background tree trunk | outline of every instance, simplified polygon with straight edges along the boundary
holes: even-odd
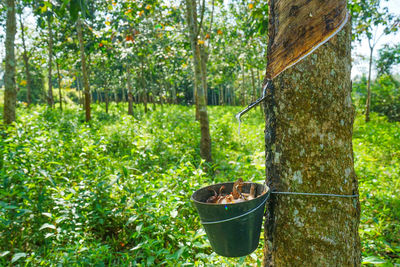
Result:
[[[198,112],[200,124],[201,131],[200,150],[200,154],[202,158],[209,162],[213,161],[212,160],[211,153],[211,140],[209,126],[209,121],[208,117],[207,108],[206,96],[207,90],[206,76],[205,64],[202,64],[202,57],[198,41],[198,34],[199,32],[197,22],[197,15],[196,0],[186,0],[187,16],[187,21],[189,29],[189,35],[193,56],[193,61],[195,77],[195,85],[197,94]]]
[[[130,66],[128,63],[127,70],[127,78],[128,96],[128,114],[133,116],[133,93],[132,89],[131,78]]]
[[[105,100],[106,106],[105,104],[106,112],[108,115],[109,107],[109,89],[105,89]]]
[[[77,29],[79,42],[81,59],[82,71],[84,87],[85,103],[84,108],[85,106],[85,118],[86,122],[90,121],[91,117],[90,100],[90,87],[89,85],[87,71],[85,57],[83,39],[82,32],[82,28],[81,23],[82,25],[81,19],[82,18],[78,17],[77,22]]]
[[[350,46],[351,38],[349,22],[342,31],[304,60],[283,73],[274,80],[275,89],[265,103],[266,115],[266,129],[265,134],[267,183],[273,191],[280,191],[341,194],[346,195],[358,194],[358,184],[353,165],[352,132],[354,111],[351,100],[351,82],[350,78],[351,62]],[[265,226],[265,266],[360,266],[360,242],[358,234],[360,207],[358,198],[322,197],[272,194],[268,204],[269,213]]]
[[[19,19],[21,31],[21,36],[23,48],[23,58],[25,69],[25,73],[27,81],[27,103],[29,107],[32,102],[31,95],[32,81],[30,73],[29,59],[26,47],[25,38],[25,33],[24,26],[22,20],[22,16],[23,15],[19,14]]]
[[[48,26],[48,54],[49,52],[48,59],[48,91],[47,102],[49,107],[53,107],[54,103],[54,100],[52,88],[52,69],[53,49],[53,41],[51,19],[50,15],[49,14],[47,18]]]
[[[246,100],[246,96],[245,79],[245,67],[244,58],[242,61],[242,82],[241,86],[242,84],[241,90],[242,88],[241,97],[241,105],[244,106],[245,106],[247,101]]]
[[[367,93],[366,106],[365,117],[365,121],[368,122],[370,121],[370,115],[369,117],[370,112],[371,94],[371,90],[370,86],[371,82],[371,72],[372,64],[373,50],[374,48],[370,46],[370,50],[369,67],[368,77],[367,86]]]
[[[59,64],[60,63],[56,62],[57,72],[58,79],[59,95],[60,110],[62,110],[63,109],[62,104],[62,98],[61,83],[61,77],[60,73]]]
[[[16,120],[16,99],[17,91],[16,93],[15,72],[15,68],[16,64],[14,47],[15,47],[16,22],[15,11],[15,4],[14,0],[6,0],[7,15],[6,26],[5,54],[6,52],[5,61],[5,67],[4,82],[5,86],[4,103],[4,123],[9,124]]]

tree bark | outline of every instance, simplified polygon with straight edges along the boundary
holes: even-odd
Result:
[[[244,106],[246,105],[246,98],[245,81],[245,71],[244,58],[242,61],[242,86],[241,90],[242,88],[241,97],[241,105]]]
[[[254,102],[257,98],[257,92],[256,88],[255,83],[254,71],[252,67],[250,67],[251,75],[251,79],[253,92],[252,95],[252,102]]]
[[[30,73],[29,59],[26,47],[25,39],[25,35],[24,26],[22,20],[22,16],[23,15],[19,14],[19,19],[21,31],[21,36],[23,48],[23,58],[25,69],[25,74],[27,81],[27,102],[28,108],[32,102],[31,93],[32,85],[32,81]]]
[[[200,150],[200,154],[202,158],[209,162],[213,161],[212,160],[211,153],[211,140],[209,126],[209,122],[207,110],[206,98],[207,88],[206,75],[205,64],[202,64],[202,57],[198,40],[197,10],[196,5],[196,0],[186,0],[186,4],[187,20],[189,31],[189,35],[193,56],[193,61],[195,77],[195,85],[197,94],[198,110],[201,131]]]
[[[128,96],[128,114],[133,116],[133,93],[132,89],[131,78],[130,66],[128,63],[127,70],[127,78]]]
[[[52,75],[53,47],[53,40],[51,24],[51,18],[49,14],[47,18],[48,26],[48,74],[48,91],[47,102],[49,107],[53,107],[54,103],[54,100],[52,88]]]
[[[373,51],[374,47],[373,46],[371,47],[370,45],[370,50],[369,67],[368,77],[367,86],[367,94],[366,105],[365,118],[365,122],[369,122],[370,120],[370,115],[369,117],[370,112],[371,94],[371,90],[370,86],[371,82],[371,73],[372,63]]]
[[[109,107],[109,89],[105,89],[105,100],[106,104],[105,109],[106,107],[106,112],[108,115]]]
[[[272,191],[277,191],[358,195],[358,184],[353,165],[352,132],[354,111],[351,100],[351,82],[350,78],[351,62],[351,26],[349,22],[343,30],[305,59],[278,76],[274,81],[275,88],[269,95],[265,103],[266,119],[265,139],[266,147],[266,181]],[[360,243],[358,232],[360,206],[358,197],[349,198],[272,194],[268,204],[268,217],[265,223],[265,266],[360,266]]]
[[[56,62],[57,72],[58,80],[59,96],[60,109],[61,111],[63,110],[62,103],[62,98],[61,83],[61,77],[59,68],[59,64],[60,63]]]
[[[4,123],[9,124],[15,121],[16,117],[16,99],[17,91],[16,93],[15,72],[16,63],[15,58],[15,53],[14,49],[15,45],[16,23],[15,10],[15,4],[14,0],[7,0],[5,4],[7,9],[6,32],[5,48],[6,52],[5,59],[5,67],[4,82],[5,86],[4,103]]]
[[[78,105],[80,106],[82,103],[81,88],[80,81],[80,77],[77,73],[76,75],[76,81],[78,96]]]
[[[90,121],[91,117],[90,98],[90,88],[88,80],[88,76],[87,72],[85,56],[84,49],[83,37],[82,32],[82,24],[81,19],[82,18],[78,17],[77,24],[77,29],[79,42],[81,59],[82,72],[84,85],[85,105],[84,104],[85,110],[85,118],[86,122]]]

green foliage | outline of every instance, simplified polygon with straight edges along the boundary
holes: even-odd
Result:
[[[40,70],[37,66],[33,65],[30,66],[31,82],[31,95],[32,103],[38,103],[43,102],[44,94],[43,89],[43,85],[45,81],[43,75]],[[27,102],[27,81],[25,76],[25,72],[21,73],[17,73],[17,82],[19,90],[18,89],[17,99],[18,101]]]
[[[398,19],[396,20],[394,15],[390,13],[387,7],[381,8],[381,0],[350,0],[348,6],[352,18],[353,32],[353,40],[361,41],[362,36],[367,37],[370,47],[375,46],[379,39],[376,35],[376,28],[379,26],[383,26],[384,30],[384,34],[388,34],[391,32],[395,32],[399,29],[396,26],[398,22]]]
[[[383,115],[387,116],[388,119],[394,121],[400,121],[400,82],[391,76],[387,75],[382,75],[375,80],[371,84],[371,111],[377,112]],[[367,80],[364,75],[361,79],[353,83],[353,97],[356,103],[356,106],[360,107],[364,105],[366,101],[367,91]]]
[[[1,133],[0,146],[3,166],[0,170],[0,265],[58,265],[134,265],[143,266],[184,264],[213,265],[261,265],[263,240],[256,251],[249,256],[237,259],[225,259],[212,252],[193,206],[189,202],[190,195],[195,190],[207,184],[240,178],[261,182],[264,178],[263,116],[258,109],[245,116],[239,137],[237,125],[234,115],[240,108],[226,107],[209,107],[213,142],[213,154],[215,161],[212,165],[206,165],[199,157],[199,125],[193,120],[194,108],[178,106],[162,106],[155,111],[144,114],[142,106],[135,106],[135,117],[124,115],[126,106],[112,104],[109,115],[103,112],[103,107],[94,105],[93,120],[90,124],[84,124],[75,107],[66,109],[63,113],[38,106],[28,109],[19,107],[20,118],[15,126]],[[370,123],[364,124],[361,114],[355,121],[353,146],[355,158],[355,167],[360,183],[360,197],[362,208],[360,231],[364,264],[399,264],[400,244],[400,204],[398,197],[400,186],[400,126],[372,113]]]
[[[378,75],[382,75],[385,74],[389,75],[391,74],[391,70],[394,64],[395,65],[400,64],[400,44],[399,44],[392,46],[386,44],[378,51],[379,55],[377,62]]]
[[[179,263],[227,263],[242,262],[246,259],[226,260],[212,252],[189,198],[193,191],[206,184],[243,177],[247,180],[263,180],[263,131],[261,111],[254,118],[248,119],[242,129],[240,138],[236,135],[237,125],[233,116],[240,108],[211,108],[213,143],[216,162],[212,165],[204,165],[199,156],[199,125],[193,119],[194,110],[186,107],[168,106],[147,114],[143,114],[143,107],[136,106],[136,117],[124,116],[126,107],[111,106],[111,114],[102,113],[102,107],[95,106],[91,123],[84,125],[76,110],[66,109],[64,113],[38,106],[29,109],[20,108],[21,117],[14,128],[9,128],[0,145],[5,165],[1,170],[0,213],[0,265],[12,264],[53,265],[59,264],[76,265],[120,265],[137,264],[141,266],[168,265]],[[255,262],[262,257],[262,243],[260,249],[247,258],[246,262]]]
[[[371,120],[368,124],[364,123],[362,115],[358,116],[356,120],[353,138],[353,144],[355,159],[355,167],[359,181],[360,199],[362,210],[361,217],[360,234],[362,245],[363,263],[367,264],[386,264],[382,266],[391,266],[400,264],[400,201],[399,197],[400,187],[400,126],[399,122],[389,123],[385,117],[380,117],[375,113],[371,113]]]

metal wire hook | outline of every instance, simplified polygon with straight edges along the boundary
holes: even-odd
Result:
[[[243,110],[234,116],[239,120],[237,121],[241,122],[241,116],[242,116],[250,110],[256,106],[261,102],[265,100],[267,96],[267,89],[272,86],[272,82],[271,80],[267,80],[267,81],[263,88],[263,95],[255,101],[250,104]]]

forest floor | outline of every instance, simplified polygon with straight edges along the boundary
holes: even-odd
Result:
[[[93,120],[88,124],[84,123],[84,113],[75,106],[70,106],[61,113],[58,109],[50,110],[43,106],[29,108],[18,106],[18,122],[0,142],[0,151],[4,159],[0,174],[0,265],[15,264],[52,265],[60,264],[77,265],[166,265],[251,265],[260,266],[262,260],[263,233],[258,250],[246,257],[231,259],[218,256],[211,249],[194,208],[189,201],[193,191],[207,184],[235,180],[240,177],[247,181],[263,182],[264,178],[264,122],[261,110],[257,109],[246,115],[239,134],[237,122],[233,116],[242,107],[209,107],[214,164],[207,164],[199,159],[199,125],[194,119],[194,108],[181,106],[160,106],[145,115],[142,105],[135,107],[135,117],[126,115],[126,105],[111,105],[110,114],[105,114],[103,106],[93,105]],[[359,115],[355,121],[353,142],[355,159],[355,168],[360,182],[360,199],[362,207],[360,234],[362,242],[363,263],[390,265],[400,264],[400,124],[387,122],[385,118],[372,114],[372,121],[366,125]]]

